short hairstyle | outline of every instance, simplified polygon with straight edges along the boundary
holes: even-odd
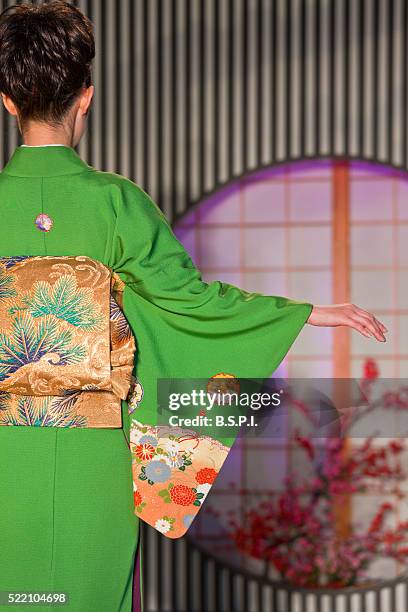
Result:
[[[91,69],[95,51],[95,45],[92,22],[77,8],[70,3],[59,0],[54,0],[40,5],[20,4],[8,7],[0,15],[0,91],[10,97],[16,106],[21,125],[28,120],[39,120],[56,125],[60,124],[82,87],[89,87],[92,82]]]

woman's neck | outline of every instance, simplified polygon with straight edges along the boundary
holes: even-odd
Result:
[[[39,146],[51,144],[62,144],[68,146],[72,146],[72,136],[68,134],[64,128],[48,128],[42,124],[40,125],[32,125],[22,134],[24,144],[30,146]]]

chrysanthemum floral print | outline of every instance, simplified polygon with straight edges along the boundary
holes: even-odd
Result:
[[[142,519],[168,537],[177,538],[184,535],[199,511],[219,472],[230,450],[227,446],[208,436],[199,435],[196,431],[162,425],[153,427],[133,419],[130,434],[130,444],[132,456],[135,513]]]

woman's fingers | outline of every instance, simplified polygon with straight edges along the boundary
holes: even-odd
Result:
[[[368,338],[371,338],[372,336],[363,324],[359,323],[358,321],[354,319],[350,319],[350,321],[349,326],[359,332],[363,335]]]
[[[387,333],[388,331],[388,330],[384,324],[376,318],[374,316],[374,318],[376,322],[380,327],[380,328],[383,333]]]
[[[361,311],[357,313],[356,312],[356,316],[360,317],[360,321],[367,325],[370,330],[372,325],[374,327],[380,336],[382,341],[385,341],[385,338],[383,328],[375,317],[369,313],[366,313],[365,311]]]
[[[384,342],[386,340],[384,335],[376,326],[373,322],[367,319],[360,316],[356,316],[357,321],[364,326],[367,330],[373,337],[379,341]]]
[[[360,312],[365,315],[373,319],[379,327],[383,333],[387,333],[389,331],[388,330],[384,324],[380,321],[371,313],[361,308],[357,307]]]
[[[365,314],[357,311],[353,313],[352,318],[357,324],[361,326],[371,335],[379,341],[384,342],[386,341],[384,334],[380,328],[376,323],[375,318],[368,316]]]

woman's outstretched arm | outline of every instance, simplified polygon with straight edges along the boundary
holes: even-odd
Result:
[[[186,250],[175,236],[165,216],[149,195],[138,185],[121,177],[117,203],[117,221],[112,243],[111,267],[120,275],[125,284],[124,300],[125,312],[139,342],[140,352],[138,366],[139,372],[152,379],[178,377],[207,377],[219,372],[229,372],[239,377],[253,378],[270,376],[280,363],[305,324],[320,326],[348,326],[379,340],[384,341],[385,327],[370,314],[352,305],[320,306],[283,297],[250,292],[221,281],[204,282]]]

